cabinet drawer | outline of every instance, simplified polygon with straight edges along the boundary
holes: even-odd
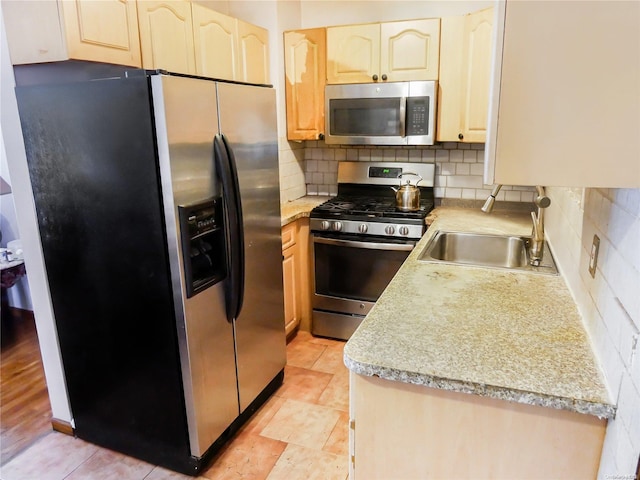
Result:
[[[297,223],[293,222],[282,228],[282,246],[283,250],[295,245],[297,240],[296,229],[296,224]]]

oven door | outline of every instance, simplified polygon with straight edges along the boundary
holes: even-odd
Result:
[[[364,317],[368,313],[415,246],[416,241],[351,235],[335,235],[314,233],[313,240],[314,294],[312,299],[313,311],[312,333],[324,336],[347,339]]]

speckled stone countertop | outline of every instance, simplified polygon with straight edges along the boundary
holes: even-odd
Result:
[[[281,205],[281,225],[284,226],[302,217],[308,217],[311,210],[332,197],[326,196],[317,196],[309,195]]]
[[[527,404],[561,409],[608,418],[613,417],[615,411],[574,302],[561,276],[468,266],[421,262],[416,259],[430,238],[438,230],[531,235],[530,217],[522,213],[495,213],[488,215],[474,209],[439,207],[430,216],[431,226],[345,347],[344,360],[348,368],[358,374],[512,401]]]

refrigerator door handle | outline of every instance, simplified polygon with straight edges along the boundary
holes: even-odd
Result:
[[[225,284],[225,303],[228,322],[235,320],[239,315],[242,307],[244,294],[244,272],[245,268],[243,218],[237,172],[233,151],[222,134],[217,134],[214,139],[214,158],[215,168],[222,185],[223,222],[224,222],[228,280]]]

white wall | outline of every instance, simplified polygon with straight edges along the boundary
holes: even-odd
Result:
[[[0,196],[0,230],[2,233],[1,247],[6,248],[8,242],[21,238],[20,237],[14,203],[13,192]],[[22,276],[11,288],[7,289],[8,303],[12,307],[28,310],[32,310],[32,305],[27,276]],[[8,168],[1,125],[0,128],[0,176],[11,186],[11,181]]]
[[[634,478],[640,455],[640,231],[640,189],[585,189],[549,188],[548,193],[552,201],[546,215],[547,233],[563,275],[575,299],[592,342],[594,349],[603,369],[612,400],[617,406],[616,418],[609,422],[601,462],[599,478]],[[594,233],[601,239],[595,279],[588,273],[589,257]]]
[[[10,63],[3,18],[0,19],[0,124],[9,173],[12,181],[12,193],[17,213],[17,223],[21,236],[28,275],[38,338],[53,417],[59,420],[70,422],[71,416],[62,367],[57,337],[41,248],[34,203],[29,177],[14,88],[15,84],[12,67]],[[2,5],[0,1],[0,18],[2,13]]]
[[[444,0],[437,1],[395,0],[340,1],[330,0],[302,0],[301,4],[302,12],[302,28],[311,28],[325,26],[364,23],[438,17],[461,15],[486,8],[495,5],[493,0]]]

